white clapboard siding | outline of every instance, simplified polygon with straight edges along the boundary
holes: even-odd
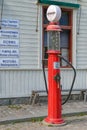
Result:
[[[87,71],[83,70],[76,70],[76,79],[74,85],[74,89],[73,87],[74,90],[83,89],[87,89],[87,81],[86,83],[87,77]],[[63,70],[65,69],[61,70],[61,79],[62,89],[66,90],[70,89],[72,82],[74,74],[75,73],[71,70]]]
[[[4,98],[19,97],[27,97],[31,95],[33,89],[34,90],[45,90],[45,86],[42,70],[14,70],[15,71],[11,70],[5,70],[7,71],[3,70],[5,71],[0,71],[0,98]],[[77,70],[77,74],[76,79],[74,86],[74,90],[87,89],[87,71],[79,70]],[[61,70],[61,81],[62,89],[64,90],[68,90],[70,89],[73,78],[73,71],[70,69],[66,70],[62,69],[64,70]],[[47,70],[46,73],[47,75]]]
[[[77,38],[76,49],[77,49],[76,54],[76,62],[77,66],[76,64],[77,68],[80,68],[87,69],[87,1],[86,0],[82,0],[80,3],[81,7],[81,13],[79,18],[80,22],[78,29],[79,27],[79,35],[78,33]]]
[[[27,71],[23,70],[19,71],[14,70],[16,71],[0,71],[0,98],[11,97],[25,97],[30,95],[33,89],[34,90],[44,90],[45,87],[44,86],[43,74],[42,71],[38,70]]]

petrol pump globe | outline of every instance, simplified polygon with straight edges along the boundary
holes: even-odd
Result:
[[[59,6],[54,5],[50,5],[47,10],[46,16],[47,16],[48,21],[52,22],[56,22],[59,21],[60,17],[61,19],[61,10]]]

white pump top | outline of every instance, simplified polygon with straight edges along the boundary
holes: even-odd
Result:
[[[50,5],[47,10],[47,11],[46,15],[48,20],[51,22],[58,22],[61,17],[61,10],[59,6],[54,5]]]

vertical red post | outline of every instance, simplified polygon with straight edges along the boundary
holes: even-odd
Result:
[[[64,122],[64,121],[61,116],[62,112],[61,114],[62,107],[61,109],[61,95],[60,80],[60,67],[59,69],[60,65],[59,67],[60,62],[60,58],[58,56],[60,53],[60,51],[50,50],[48,52],[48,116],[43,120],[47,123],[54,124],[63,124]]]

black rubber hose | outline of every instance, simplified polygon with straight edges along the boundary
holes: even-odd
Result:
[[[47,84],[45,71],[45,67],[44,60],[42,60],[42,66],[44,79],[45,84],[45,88],[48,96],[48,91]]]
[[[62,59],[67,63],[68,63],[69,67],[70,65],[71,67],[72,68],[74,72],[74,76],[73,79],[69,93],[67,97],[63,103],[62,101],[62,105],[64,105],[69,99],[73,88],[76,77],[76,71],[72,64],[65,59],[65,58],[60,55],[57,55]]]

